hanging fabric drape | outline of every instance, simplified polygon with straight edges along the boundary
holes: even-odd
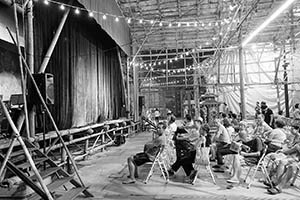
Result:
[[[108,119],[115,119],[121,117],[121,109],[125,102],[124,93],[122,90],[121,72],[117,55],[116,43],[107,35],[95,21],[90,18],[78,16],[72,13],[70,13],[46,70],[46,72],[54,74],[55,96],[55,104],[50,106],[52,112],[58,125],[61,129],[84,125]],[[39,69],[40,65],[64,12],[53,7],[46,7],[42,5],[36,4],[34,9],[35,21],[35,72]]]

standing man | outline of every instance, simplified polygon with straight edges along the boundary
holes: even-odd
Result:
[[[267,106],[266,102],[262,101],[261,104],[261,109],[262,113],[264,116],[264,120],[267,124],[273,128],[274,128],[274,115],[272,110]]]

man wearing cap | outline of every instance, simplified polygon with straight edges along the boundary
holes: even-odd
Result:
[[[267,124],[273,128],[274,128],[274,115],[272,110],[267,106],[266,102],[262,101],[261,104],[261,109],[262,113],[264,116],[264,120]]]

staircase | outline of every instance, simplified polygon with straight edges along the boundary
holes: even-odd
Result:
[[[45,183],[53,199],[62,200],[71,200],[76,198],[79,194],[83,193],[87,197],[93,197],[93,195],[89,192],[86,187],[76,180],[74,179],[73,175],[68,174],[64,169],[60,167],[50,158],[41,151],[33,144],[29,141],[23,138],[25,144],[30,153],[35,164],[38,169],[41,176]],[[30,163],[26,160],[14,159],[13,158],[25,156],[23,150],[21,150],[12,152],[11,157],[7,163],[7,168],[14,174],[22,180],[24,184],[29,186],[34,192],[34,193],[27,195],[26,192],[21,193],[20,187],[16,188],[1,188],[0,193],[0,199],[21,199],[34,200],[49,199],[44,190],[40,186],[35,175],[32,175],[31,167]],[[5,157],[4,155],[0,153],[0,162],[3,162]],[[48,180],[49,184],[46,183],[46,179]]]

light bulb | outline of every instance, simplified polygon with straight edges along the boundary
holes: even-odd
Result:
[[[60,7],[61,10],[65,10],[65,6],[62,4]]]
[[[131,23],[131,18],[128,18],[127,21],[128,24]]]
[[[94,16],[93,12],[89,12],[89,17],[93,17]]]
[[[78,8],[76,9],[75,10],[75,14],[80,14],[80,12]]]
[[[49,3],[49,1],[48,0],[44,0],[44,4],[48,5]]]
[[[115,19],[116,22],[119,22],[119,18],[117,16]]]
[[[106,15],[103,15],[102,17],[105,21],[107,19]]]

